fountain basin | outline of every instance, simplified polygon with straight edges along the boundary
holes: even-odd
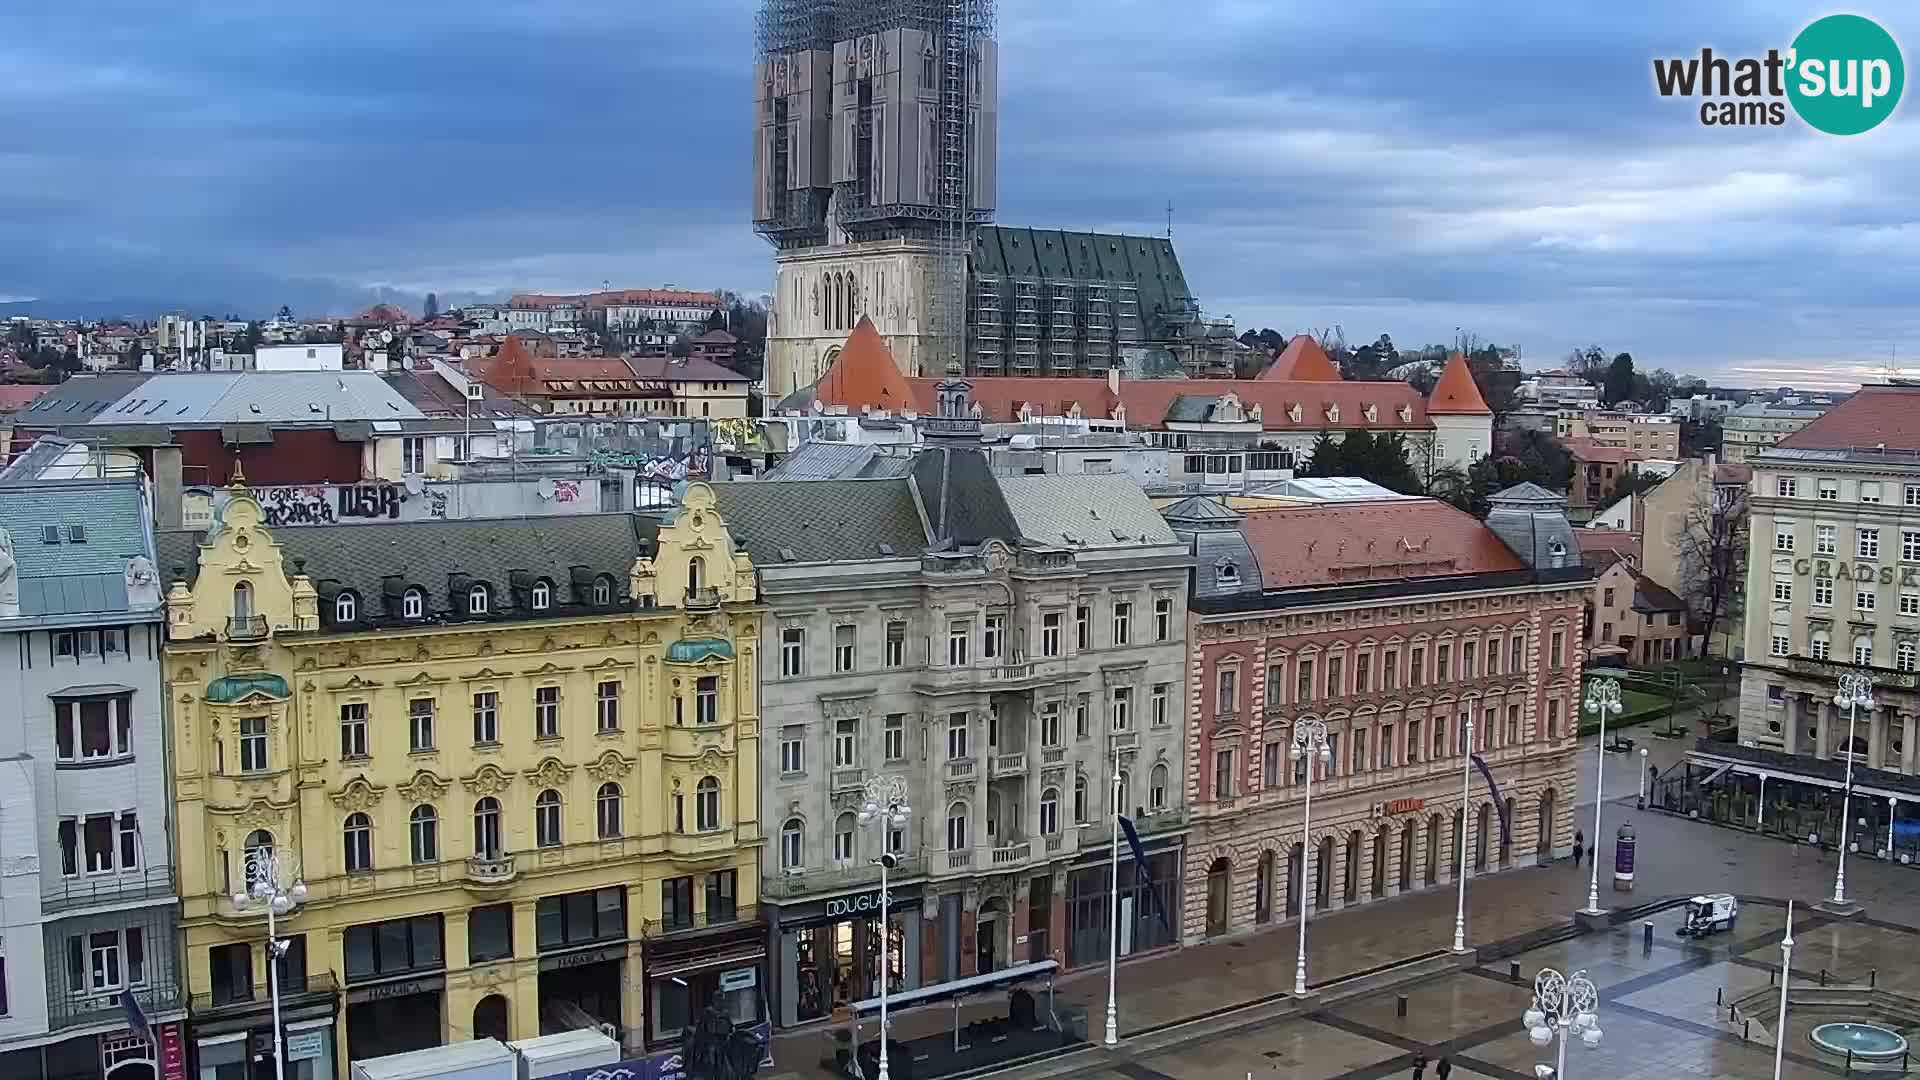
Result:
[[[1844,1056],[1850,1052],[1855,1060],[1868,1061],[1881,1061],[1899,1058],[1908,1051],[1908,1041],[1896,1031],[1878,1025],[1856,1022],[1822,1023],[1811,1030],[1808,1037],[1820,1049],[1832,1054]]]

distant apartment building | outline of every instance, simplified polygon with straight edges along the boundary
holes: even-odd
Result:
[[[1587,437],[1575,437],[1565,440],[1573,462],[1573,474],[1569,483],[1567,502],[1567,515],[1576,522],[1585,522],[1612,504],[1621,478],[1629,474],[1634,463],[1645,455],[1626,448],[1602,445]]]
[[[570,295],[516,294],[499,313],[512,329],[545,331],[592,326],[623,334],[651,331],[688,332],[697,333],[714,312],[726,310],[725,298],[716,292],[668,289],[613,290]]]
[[[1750,403],[1729,410],[1722,420],[1722,459],[1729,463],[1744,463],[1806,426],[1829,410],[1825,405],[1780,405],[1765,403]]]
[[[1645,454],[1649,458],[1670,459],[1678,457],[1680,448],[1680,425],[1676,418],[1662,414],[1647,414],[1610,411],[1590,411],[1583,416],[1584,434],[1598,445],[1621,448]]]
[[[1599,406],[1601,389],[1586,379],[1562,369],[1555,369],[1540,372],[1518,384],[1517,395],[1523,401],[1535,402],[1550,408],[1570,407],[1589,408]]]

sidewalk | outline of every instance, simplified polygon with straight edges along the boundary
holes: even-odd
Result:
[[[1616,908],[1646,903],[1667,896],[1719,890],[1810,901],[1831,892],[1834,858],[1766,838],[1650,812],[1635,812],[1631,795],[1604,808],[1603,828],[1610,837],[1618,825],[1632,820],[1639,837],[1636,892],[1619,894],[1611,889],[1610,843],[1600,873],[1600,904]],[[1287,921],[1249,933],[1135,959],[1120,965],[1116,995],[1121,1035],[1292,990],[1299,924]],[[1451,946],[1456,892],[1445,885],[1401,897],[1311,917],[1308,933],[1309,986]],[[1563,859],[1547,867],[1531,867],[1469,879],[1466,938],[1470,948],[1569,922],[1574,911],[1586,905],[1590,870]],[[1855,858],[1849,861],[1849,893],[1865,903],[1875,918],[1912,923],[1920,913],[1920,882],[1912,869]],[[821,1027],[777,1035],[771,1080],[824,1076],[816,1066],[824,1040]],[[1097,1039],[1104,1024],[1107,981],[1104,967],[1062,976],[1056,990],[1059,1001],[1087,1010],[1089,1032]],[[894,1021],[895,1037],[908,1038],[950,1029],[952,1011],[936,1008],[907,1013]],[[1576,820],[1591,832],[1592,802],[1576,808]]]

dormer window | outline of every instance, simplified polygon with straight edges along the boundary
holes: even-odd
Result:
[[[595,579],[593,587],[593,601],[596,606],[610,606],[613,601],[613,581],[611,577],[602,575]]]
[[[335,608],[334,619],[336,623],[353,623],[357,617],[357,597],[352,591],[343,591],[335,598]]]
[[[546,581],[542,580],[534,583],[531,590],[530,605],[534,611],[543,611],[549,609],[551,602],[551,588]]]
[[[410,588],[404,594],[402,600],[402,616],[407,619],[419,619],[424,616],[425,600],[423,592],[416,588]]]
[[[1216,573],[1217,583],[1221,585],[1237,585],[1240,581],[1236,564],[1231,561],[1223,561],[1216,565]]]
[[[490,598],[486,585],[476,584],[470,588],[467,598],[467,610],[470,615],[485,615],[489,613],[490,607]]]

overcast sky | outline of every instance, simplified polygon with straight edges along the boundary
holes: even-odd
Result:
[[[1555,2],[1491,0],[1450,10],[1408,0],[1001,0],[1001,222],[1087,229],[1163,231],[1170,200],[1181,263],[1207,310],[1287,332],[1338,325],[1355,344],[1388,332],[1402,346],[1450,340],[1460,326],[1542,363],[1588,343],[1632,351],[1642,363],[1739,383],[1819,385],[1879,376],[1893,353],[1920,370],[1920,121],[1911,102],[1874,133],[1840,140],[1800,127],[1717,130],[1700,127],[1694,105],[1653,95],[1651,57],[1785,48],[1803,24],[1833,9],[1781,3]],[[69,0],[10,4],[0,18],[0,299],[235,306],[252,315],[286,302],[308,315],[346,309],[377,289],[452,294],[670,284],[765,292],[772,256],[747,223],[754,0],[466,0],[253,0]],[[1888,3],[1851,9],[1881,19],[1915,58],[1920,12]]]

